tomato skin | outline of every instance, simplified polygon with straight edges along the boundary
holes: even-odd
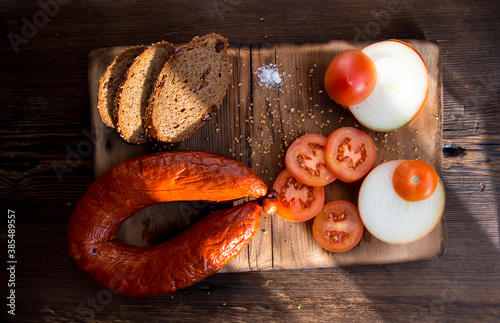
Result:
[[[411,202],[415,202],[422,201],[430,197],[436,189],[439,181],[439,176],[433,167],[424,161],[418,160],[406,160],[395,168],[392,180],[394,189],[399,196],[405,200]]]
[[[324,187],[314,187],[301,183],[295,179],[289,171],[285,168],[278,176],[272,188],[278,192],[276,209],[276,213],[285,220],[293,222],[303,222],[312,218],[321,211],[324,204],[325,196]]]
[[[377,80],[377,70],[373,61],[364,52],[357,50],[346,50],[335,57],[329,65],[325,74],[324,83],[326,91],[334,101],[343,106],[351,106],[362,102],[374,91]]]
[[[366,175],[374,165],[376,157],[376,148],[373,139],[366,133],[356,128],[350,127],[342,127],[332,132],[328,137],[325,149],[325,159],[327,167],[334,175],[338,179],[344,182],[351,183],[360,179]]]
[[[325,249],[332,252],[344,252],[353,248],[358,244],[362,237],[364,227],[357,208],[353,203],[346,201],[341,200],[327,203],[315,218],[313,225],[313,235],[318,244]]]
[[[324,153],[327,138],[318,134],[307,134],[300,137],[293,142],[288,149],[285,158],[286,167],[296,179],[303,183],[313,187],[324,186],[332,182],[336,179],[326,166],[325,162]]]

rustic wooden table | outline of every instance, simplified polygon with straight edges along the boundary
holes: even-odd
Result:
[[[458,321],[496,322],[500,320],[499,160],[500,42],[500,5],[499,1],[403,0],[379,1],[250,1],[236,0],[196,1],[118,1],[24,0],[1,2],[0,7],[0,51],[1,157],[0,182],[2,266],[0,284],[2,293],[1,318],[16,322],[143,321],[323,321],[341,319],[349,321]],[[112,294],[88,281],[71,262],[65,248],[66,228],[72,209],[94,178],[93,155],[94,150],[89,108],[88,56],[91,51],[103,47],[152,43],[161,39],[180,44],[212,31],[228,37],[230,42],[242,44],[324,42],[332,40],[369,41],[392,38],[437,41],[441,51],[443,86],[443,142],[442,175],[447,194],[445,214],[447,231],[447,253],[440,258],[407,263],[324,268],[275,270],[217,274],[189,288],[162,297],[134,299]],[[15,226],[15,237],[8,234],[9,219]]]

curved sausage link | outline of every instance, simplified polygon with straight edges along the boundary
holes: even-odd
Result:
[[[141,157],[124,162],[102,175],[91,185],[74,210],[68,228],[67,245],[69,254],[79,268],[95,282],[114,291],[128,296],[141,297],[165,294],[191,285],[211,275],[236,256],[251,239],[259,227],[262,208],[257,202],[249,202],[228,210],[217,211],[206,217],[175,238],[156,246],[140,247],[126,245],[115,237],[123,223],[140,209],[160,202],[205,200],[210,201],[229,201],[248,196],[258,198],[266,195],[267,187],[257,174],[243,164],[232,159],[211,153],[194,151],[169,151]]]

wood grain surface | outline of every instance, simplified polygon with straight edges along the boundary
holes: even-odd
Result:
[[[499,127],[500,77],[500,8],[498,0],[434,0],[270,1],[216,0],[200,1],[162,0],[130,1],[7,0],[0,3],[0,112],[0,204],[3,214],[0,228],[3,268],[0,275],[2,305],[0,320],[18,322],[138,322],[149,321],[188,322],[324,322],[328,321],[369,322],[498,322],[500,318],[500,238],[499,234],[500,192],[500,131]],[[65,241],[68,219],[75,205],[95,178],[93,156],[97,145],[91,126],[88,75],[88,55],[93,50],[123,45],[148,44],[161,39],[180,44],[212,31],[222,34],[233,44],[250,44],[265,51],[267,44],[326,43],[335,39],[352,43],[394,38],[436,41],[440,48],[443,91],[443,117],[442,176],[447,195],[446,209],[447,253],[438,259],[389,264],[338,266],[322,268],[270,270],[217,274],[189,288],[165,296],[145,299],[132,299],[113,294],[89,282],[67,256]],[[11,273],[7,270],[8,228],[7,217],[9,208],[16,214],[15,257],[15,287],[8,286]],[[206,137],[203,147],[208,150],[218,147],[215,121],[199,130]],[[7,300],[11,289],[15,290],[15,316],[8,314]],[[221,143],[232,149],[233,140],[220,137]],[[193,209],[203,209],[205,205],[192,204]],[[426,148],[418,146],[418,151],[424,153]],[[241,142],[233,148],[242,149]]]
[[[440,52],[438,44],[426,41],[409,40],[425,60],[429,74],[429,93],[421,113],[409,125],[392,132],[375,132],[359,125],[349,111],[334,103],[324,90],[323,79],[325,71],[333,57],[347,49],[361,49],[368,44],[342,41],[332,41],[325,43],[243,45],[233,43],[228,50],[233,73],[226,97],[214,121],[181,145],[179,149],[207,150],[240,160],[258,173],[270,187],[284,167],[284,156],[289,145],[297,138],[308,133],[327,135],[334,130],[344,126],[357,127],[367,132],[376,141],[377,153],[376,166],[384,161],[396,159],[420,159],[431,163],[441,174],[442,120],[442,86]],[[346,253],[332,253],[324,250],[315,242],[311,232],[312,222],[292,223],[275,216],[265,216],[261,223],[261,229],[242,253],[219,272],[238,272],[255,270],[311,268],[367,264],[383,264],[436,258],[444,255],[446,246],[446,231],[444,218],[430,235],[409,245],[393,245],[382,242],[366,231],[358,247]],[[136,145],[125,143],[115,130],[104,125],[99,116],[96,102],[99,80],[110,63],[125,47],[112,47],[93,51],[89,56],[89,88],[92,129],[95,133],[94,165],[96,177],[122,161],[155,151],[151,144]],[[166,238],[182,231],[209,211],[209,203],[196,203],[204,208],[187,203],[166,203],[142,210],[122,226],[119,237],[127,243],[143,246],[161,242]],[[336,181],[326,187],[326,201],[347,200],[356,204],[360,183],[349,184]],[[280,75],[281,83],[277,86],[261,77],[264,70],[274,71]]]

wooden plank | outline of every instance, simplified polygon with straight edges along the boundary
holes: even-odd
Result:
[[[425,105],[418,117],[405,127],[389,133],[378,133],[360,126],[349,112],[335,104],[323,90],[323,74],[332,58],[345,49],[362,47],[367,44],[341,41],[311,44],[271,44],[249,45],[233,44],[229,50],[232,69],[231,84],[220,110],[212,122],[205,125],[189,139],[182,143],[179,149],[196,149],[214,152],[240,160],[257,172],[269,186],[284,168],[284,153],[295,138],[307,133],[317,133],[325,135],[342,126],[355,126],[369,133],[375,140],[377,147],[377,165],[386,160],[419,158],[432,163],[441,175],[442,117],[442,82],[439,47],[433,42],[409,40],[411,44],[421,53],[428,67],[430,80],[430,91]],[[311,227],[312,221],[301,223],[290,223],[277,216],[269,217],[263,216],[261,229],[244,251],[220,272],[231,272],[270,269],[325,267],[361,264],[404,262],[438,257],[444,254],[446,245],[446,232],[444,218],[431,234],[417,242],[402,246],[386,244],[365,233],[359,246],[346,253],[336,254],[323,250],[312,238]],[[141,211],[125,223],[120,231],[120,238],[130,244],[147,245],[163,241],[179,232],[212,210],[225,206],[180,202],[153,206]],[[122,48],[113,47],[94,51],[89,57],[89,84],[92,112],[92,126],[96,132],[94,160],[96,176],[123,160],[152,152],[148,145],[128,145],[111,128],[107,128],[100,120],[96,108],[97,84],[106,67]],[[336,181],[326,187],[326,202],[342,199],[356,203],[360,183],[348,184]],[[273,66],[280,72],[281,84],[276,87],[262,82],[259,77],[262,68]]]
[[[296,137],[306,133],[319,133],[326,136],[337,127],[345,125],[359,127],[376,139],[378,150],[377,165],[385,160],[409,158],[420,158],[434,164],[437,169],[442,169],[440,160],[442,100],[440,89],[440,59],[438,46],[425,42],[411,42],[426,58],[426,62],[429,67],[431,90],[423,113],[408,126],[394,132],[378,133],[358,125],[352,115],[341,108],[335,106],[323,91],[323,74],[332,58],[341,51],[351,48],[362,48],[363,44],[354,44],[336,41],[328,44],[302,45],[284,44],[275,46],[275,56],[261,61],[275,61],[284,79],[283,85],[277,94],[261,88],[260,92],[266,91],[266,101],[260,105],[261,113],[270,117],[279,113],[284,121],[279,128],[273,127],[273,138],[281,135],[282,146],[287,147]],[[441,242],[445,240],[443,228],[439,226],[434,232],[435,236],[429,236],[415,244],[404,246],[395,246],[386,244],[365,234],[360,246],[351,252],[333,255],[319,247],[311,238],[311,221],[303,223],[288,223],[278,217],[273,217],[273,241],[280,242],[273,244],[273,268],[293,268],[316,267],[357,264],[361,258],[364,263],[377,263],[398,262],[403,259],[414,260],[422,259],[445,252]],[[327,186],[326,202],[342,199],[356,203],[360,183],[348,184],[337,181]],[[275,178],[283,168],[280,167],[269,175]],[[283,154],[277,153],[279,160],[273,162],[283,164]],[[278,113],[272,113],[275,103],[278,107]],[[259,105],[254,100],[254,110],[259,109]]]

